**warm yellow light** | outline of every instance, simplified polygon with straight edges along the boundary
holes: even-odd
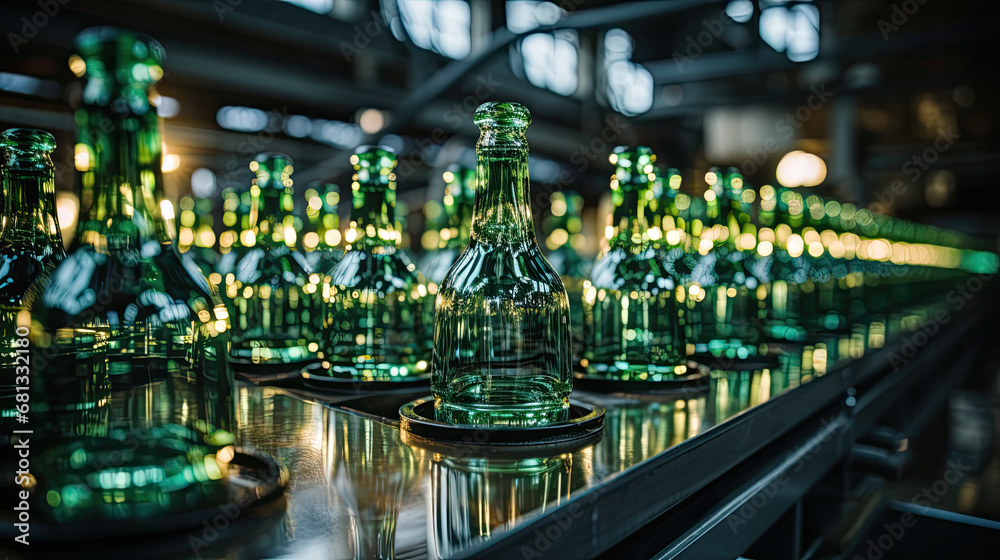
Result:
[[[74,165],[77,171],[83,172],[90,170],[90,154],[88,146],[82,143],[79,143],[74,146]]]
[[[764,257],[771,255],[773,251],[773,244],[768,241],[761,241],[757,247],[757,253]]]
[[[165,173],[169,173],[177,170],[180,166],[180,156],[176,154],[164,154],[162,158],[161,170]]]
[[[385,116],[379,109],[370,108],[363,111],[359,118],[359,124],[363,132],[367,134],[374,134],[380,131],[383,127],[385,123]]]
[[[60,228],[65,236],[67,231],[75,231],[76,224],[79,210],[79,202],[77,196],[70,192],[58,192],[56,196],[57,216]]]
[[[69,67],[72,73],[77,77],[81,77],[85,74],[86,70],[86,64],[84,60],[79,56],[74,54],[69,57]]]
[[[681,237],[680,231],[675,229],[671,229],[673,230],[668,231],[666,235],[666,240],[668,244],[672,245],[676,245],[680,243]]]
[[[805,247],[804,239],[797,234],[790,234],[785,241],[786,248],[790,256],[795,257],[801,256]]]
[[[707,255],[707,254],[713,247],[713,242],[709,239],[701,239],[698,248],[699,253],[703,255]]]
[[[818,241],[814,241],[808,244],[808,251],[811,256],[817,258],[823,255],[824,252],[824,248],[822,243]]]
[[[779,183],[787,187],[798,187],[803,186],[810,187],[819,185],[825,180],[827,172],[825,162],[817,155],[797,150],[788,153],[780,160],[775,172],[776,177]]]
[[[213,247],[215,243],[216,239],[215,233],[210,229],[206,228],[199,233],[198,239],[200,247]]]
[[[160,205],[161,217],[165,220],[173,220],[175,216],[174,208],[172,202],[168,200],[161,200]]]

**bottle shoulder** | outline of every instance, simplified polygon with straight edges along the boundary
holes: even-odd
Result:
[[[339,287],[361,289],[373,289],[389,293],[399,290],[407,290],[422,283],[415,266],[402,251],[382,252],[359,249],[353,249],[345,252],[342,258],[329,272],[331,284]]]
[[[456,294],[481,294],[486,295],[508,293],[565,293],[565,288],[559,275],[546,259],[534,241],[505,244],[486,244],[472,241],[469,246],[458,258],[450,270],[441,287],[442,292],[448,292]]]

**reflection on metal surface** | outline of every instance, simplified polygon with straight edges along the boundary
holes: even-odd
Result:
[[[216,380],[194,375],[180,362],[159,361],[111,363],[118,370],[127,367],[132,371],[118,373],[135,378],[153,375],[154,367],[168,370],[164,381],[112,392],[107,362],[99,358],[58,365],[59,376],[38,376],[32,390],[33,438],[32,480],[16,481],[23,487],[31,490],[37,513],[47,523],[91,526],[95,521],[115,519],[116,524],[98,526],[113,533],[135,531],[130,521],[163,518],[221,504],[231,496],[223,479],[234,455],[235,425],[231,379],[224,377]]]
[[[331,414],[328,435],[330,442],[328,449],[334,452],[333,483],[340,498],[348,507],[351,523],[354,558],[358,560],[393,560],[396,547],[396,526],[405,490],[418,472],[417,455],[410,447],[401,444],[396,429],[353,414]]]
[[[431,558],[452,558],[525,521],[529,514],[539,514],[568,500],[574,483],[572,476],[573,454],[552,457],[509,459],[478,458],[435,454],[431,459],[430,488],[431,533],[432,541],[429,548]]]

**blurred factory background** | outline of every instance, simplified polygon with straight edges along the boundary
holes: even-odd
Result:
[[[305,222],[323,183],[349,184],[351,150],[366,142],[389,145],[399,154],[399,194],[413,251],[437,245],[436,232],[426,224],[441,212],[445,171],[452,162],[473,165],[477,129],[471,114],[485,100],[512,100],[528,106],[535,119],[529,131],[533,201],[538,218],[550,212],[549,193],[576,190],[586,200],[579,246],[585,254],[597,253],[608,213],[609,153],[618,144],[651,146],[663,166],[679,168],[694,193],[705,191],[704,172],[712,165],[738,166],[751,185],[780,184],[851,202],[880,212],[984,236],[993,248],[1000,227],[991,184],[998,164],[997,87],[991,70],[997,42],[997,16],[964,3],[933,0],[770,0],[614,2],[604,0],[516,1],[460,0],[43,0],[5,3],[0,64],[0,127],[38,127],[55,133],[60,215],[67,242],[75,230],[74,169],[87,154],[75,149],[73,109],[81,98],[82,61],[72,58],[74,36],[87,26],[114,25],[143,31],[161,42],[168,55],[155,102],[164,121],[166,194],[191,211],[190,196],[220,201],[224,192],[246,190],[252,177],[247,165],[258,151],[280,151],[295,159],[296,211]],[[209,204],[215,226],[210,236],[193,231],[180,241],[216,244],[225,205]]]

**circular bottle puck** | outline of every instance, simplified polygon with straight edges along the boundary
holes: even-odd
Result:
[[[409,434],[436,442],[446,442],[468,446],[515,446],[546,445],[569,442],[592,437],[602,429],[605,411],[602,407],[576,401],[569,401],[569,420],[542,426],[522,427],[488,427],[469,425],[455,425],[436,420],[433,397],[425,397],[408,403],[399,408],[401,429]]]

